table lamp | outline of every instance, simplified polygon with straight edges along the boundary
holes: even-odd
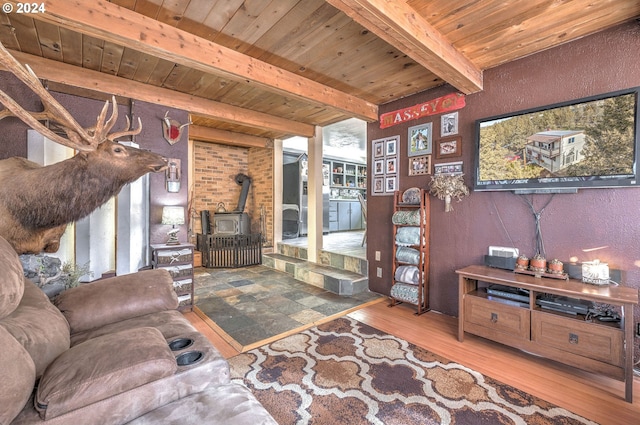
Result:
[[[180,230],[175,228],[176,225],[181,225],[185,223],[184,214],[184,207],[180,206],[164,206],[163,208],[161,224],[168,225],[172,225],[172,230],[167,233],[169,237],[166,243],[168,245],[176,245],[180,243],[177,238],[177,234]]]

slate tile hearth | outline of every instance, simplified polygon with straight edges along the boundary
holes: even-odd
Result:
[[[214,269],[196,268],[195,273],[195,306],[240,345],[245,347],[290,331],[307,327],[319,321],[364,304],[381,299],[380,295],[367,292],[347,297],[334,294],[318,287],[295,280],[291,275],[260,265],[234,269]]]

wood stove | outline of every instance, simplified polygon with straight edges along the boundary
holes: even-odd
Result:
[[[212,232],[215,235],[236,235],[240,234],[247,235],[251,233],[249,217],[247,213],[231,212],[226,213],[215,213],[213,217]]]
[[[251,177],[240,173],[235,176],[235,182],[242,186],[240,197],[236,209],[231,212],[215,213],[213,218],[212,231],[213,235],[236,235],[240,234],[247,235],[251,233],[251,228],[250,219],[247,213],[244,213],[244,210],[251,182]]]
[[[202,252],[203,263],[204,267],[239,267],[260,264],[262,258],[261,249],[262,237],[261,233],[251,234],[251,222],[248,214],[243,212],[245,205],[251,180],[248,176],[239,173],[235,178],[236,183],[242,186],[239,202],[235,211],[229,212],[215,212],[211,221],[209,211],[202,213],[203,233],[197,236],[198,250]]]

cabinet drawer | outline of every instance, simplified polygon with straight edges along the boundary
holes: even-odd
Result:
[[[190,249],[178,249],[174,250],[160,250],[156,251],[156,258],[157,266],[163,266],[176,264],[181,263],[191,263],[193,260],[193,251]]]
[[[190,307],[192,304],[192,299],[190,294],[186,294],[184,295],[179,295],[178,298],[179,303],[178,308]]]
[[[471,324],[485,328],[491,332],[497,332],[516,339],[529,340],[530,336],[530,310],[524,308],[507,305],[480,297],[467,295],[464,300],[464,307],[465,311],[464,320],[465,324]],[[481,336],[491,337],[491,334]]]
[[[179,266],[165,267],[161,267],[169,271],[173,279],[177,279],[187,277],[191,277],[193,274],[193,269],[192,265],[177,265]]]
[[[532,340],[539,344],[553,347],[565,351],[618,366],[624,366],[623,343],[623,330],[615,328],[583,322],[576,319],[567,318],[549,313],[538,311],[532,311]]]
[[[174,289],[176,293],[181,295],[182,294],[191,293],[192,288],[193,284],[193,280],[191,279],[185,279],[181,280],[177,280],[173,282]]]

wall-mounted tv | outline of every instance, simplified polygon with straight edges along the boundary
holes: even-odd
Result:
[[[581,188],[628,187],[637,186],[637,169],[640,158],[639,112],[638,103],[640,87],[543,107],[476,120],[476,154],[474,191],[512,190],[518,192],[553,192],[574,191]]]

